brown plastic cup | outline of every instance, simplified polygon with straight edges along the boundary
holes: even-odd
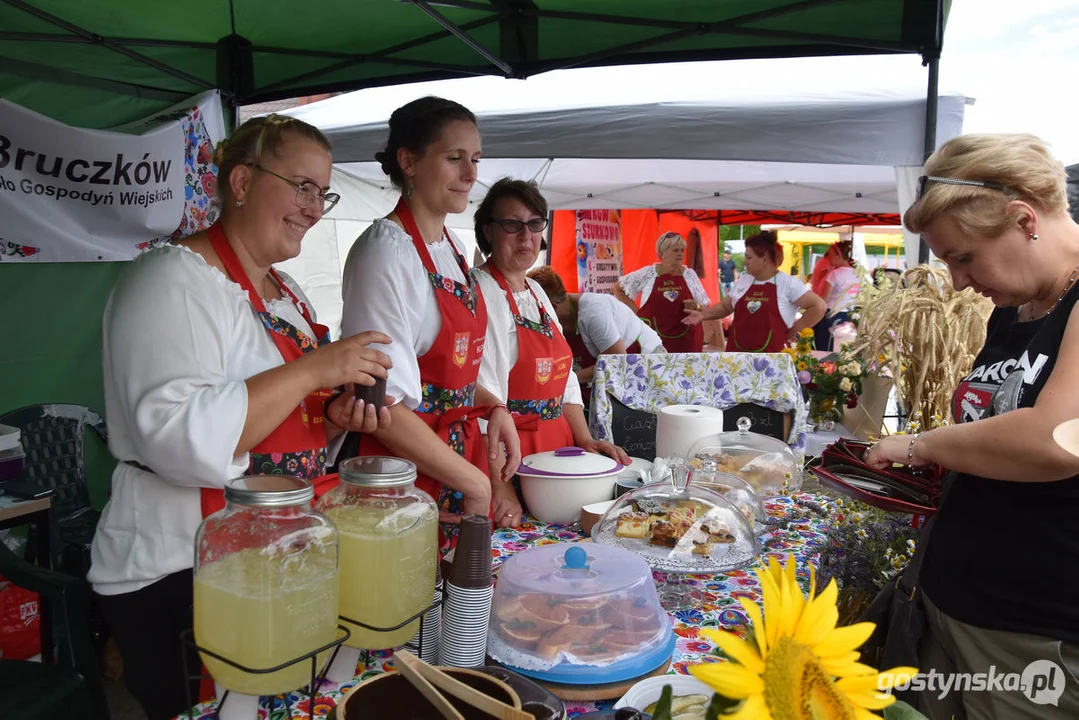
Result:
[[[387,380],[384,378],[376,378],[376,383],[372,386],[368,386],[356,384],[354,386],[355,399],[364,401],[366,405],[374,405],[377,414],[385,404],[385,399]]]
[[[475,514],[469,514],[462,517],[452,567],[448,582],[460,588],[478,589],[492,586],[492,568],[491,545],[492,525],[489,518]]]

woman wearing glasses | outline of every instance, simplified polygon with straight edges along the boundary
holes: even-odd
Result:
[[[104,384],[110,451],[121,461],[114,470],[110,499],[103,512],[92,544],[92,566],[88,574],[123,659],[126,683],[151,720],[172,718],[186,707],[179,632],[191,627],[194,538],[203,517],[225,506],[221,487],[231,478],[249,474],[282,473],[311,479],[322,492],[328,444],[345,430],[372,431],[389,423],[389,416],[354,400],[351,390],[328,403],[331,387],[372,384],[387,373],[389,358],[366,345],[390,339],[372,332],[330,343],[299,286],[272,266],[298,255],[304,235],[338,199],[328,189],[331,173],[329,143],[316,128],[289,118],[271,116],[248,121],[216,149],[222,217],[209,230],[137,257],[118,280],[103,316]]]
[[[948,265],[956,289],[970,288],[994,301],[985,343],[970,372],[954,391],[954,424],[914,435],[886,437],[871,448],[866,460],[877,467],[940,465],[952,471],[924,552],[920,581],[927,622],[918,665],[921,672],[956,673],[1021,674],[1026,691],[1011,685],[978,692],[923,693],[929,717],[1079,718],[1079,585],[1069,579],[1079,563],[1079,538],[1074,530],[1079,511],[1079,459],[1054,443],[1054,428],[1079,415],[1079,228],[1068,213],[1065,170],[1040,140],[1028,135],[966,135],[945,143],[926,163],[918,198],[903,218],[908,229],[922,234],[933,253]],[[1002,571],[1020,571],[1022,580],[1013,583]]]
[[[627,464],[627,454],[610,443],[594,440],[588,430],[579,382],[572,368],[573,352],[560,330],[555,309],[541,287],[525,276],[547,244],[542,237],[548,223],[546,201],[533,183],[503,178],[493,185],[474,214],[477,245],[488,260],[472,271],[485,299],[488,312],[487,340],[480,372],[480,384],[496,393],[513,415],[519,433],[522,456],[575,445],[589,451],[604,453]],[[510,485],[505,485],[506,495],[494,499],[494,519],[501,527],[520,523],[520,507]]]
[[[684,264],[687,241],[678,233],[666,232],[657,239],[656,250],[660,263],[648,265],[621,278],[613,289],[614,295],[632,309],[660,336],[667,351],[673,353],[698,353],[703,351],[704,337],[702,324],[688,325],[683,323],[687,311],[701,309],[710,305],[711,301],[695,271]],[[640,296],[639,310],[634,299]]]
[[[477,383],[487,332],[487,307],[469,273],[459,241],[445,229],[445,216],[466,210],[481,153],[481,140],[473,113],[453,101],[427,96],[397,109],[390,118],[387,147],[375,157],[402,195],[392,213],[374,222],[355,242],[346,261],[343,284],[343,327],[345,331],[378,330],[395,339],[386,351],[393,361],[386,388],[399,401],[390,408],[393,426],[359,438],[357,455],[392,454],[415,462],[420,474],[416,485],[435,498],[442,512],[441,545],[446,552],[455,542],[462,513],[490,515],[492,492],[504,492],[503,484],[515,474],[521,456],[513,421],[504,403]],[[479,427],[479,419],[488,419],[489,454]],[[491,458],[497,473],[489,475]]]

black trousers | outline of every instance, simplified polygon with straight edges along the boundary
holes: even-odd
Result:
[[[182,631],[191,628],[193,623],[193,571],[185,570],[168,576],[136,592],[108,596],[95,594],[106,621],[109,625],[123,661],[124,678],[127,688],[142,706],[149,720],[169,720],[187,709],[188,705],[181,654],[183,649],[179,636]],[[197,652],[189,651],[188,670],[193,675],[199,674],[201,667]],[[191,702],[198,701],[198,680],[190,684]]]

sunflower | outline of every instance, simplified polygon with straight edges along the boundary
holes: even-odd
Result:
[[[793,558],[789,557],[785,568],[774,559],[756,573],[762,587],[763,608],[745,598],[738,598],[752,623],[751,639],[743,639],[731,632],[707,629],[701,631],[732,661],[693,665],[689,672],[712,687],[720,696],[743,702],[723,717],[732,720],[863,720],[880,717],[870,712],[893,705],[896,697],[879,691],[901,677],[917,674],[914,668],[898,667],[883,673],[859,662],[858,648],[869,638],[876,626],[865,622],[837,629],[838,611],[836,607],[838,592],[834,579],[814,598],[815,574],[811,568],[809,596],[804,596],[797,583]]]

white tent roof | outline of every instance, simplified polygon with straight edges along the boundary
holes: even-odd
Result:
[[[600,77],[597,69],[535,76],[524,81],[487,77],[376,88],[351,93],[286,111],[322,129],[331,139],[336,166],[332,186],[346,198],[312,233],[321,240],[305,239],[304,252],[286,268],[320,297],[312,298],[332,327],[340,314],[339,277],[314,278],[343,260],[352,241],[372,220],[391,211],[397,195],[373,158],[388,138],[387,120],[394,109],[418,97],[433,94],[459,101],[477,115],[482,133],[484,157],[472,196],[473,208],[497,179],[507,176],[536,180],[553,209],[626,208],[781,210],[824,212],[898,213],[911,203],[923,156],[925,96],[913,88],[867,92],[838,87],[835,76],[823,81],[811,59],[798,64],[805,72],[791,72],[760,87],[737,63],[685,65],[677,82],[670,82],[670,66],[646,66]],[[966,97],[952,93],[939,97],[937,144],[961,133]],[[446,221],[469,246],[473,245],[470,211]],[[917,256],[918,237],[907,235],[908,256]]]

